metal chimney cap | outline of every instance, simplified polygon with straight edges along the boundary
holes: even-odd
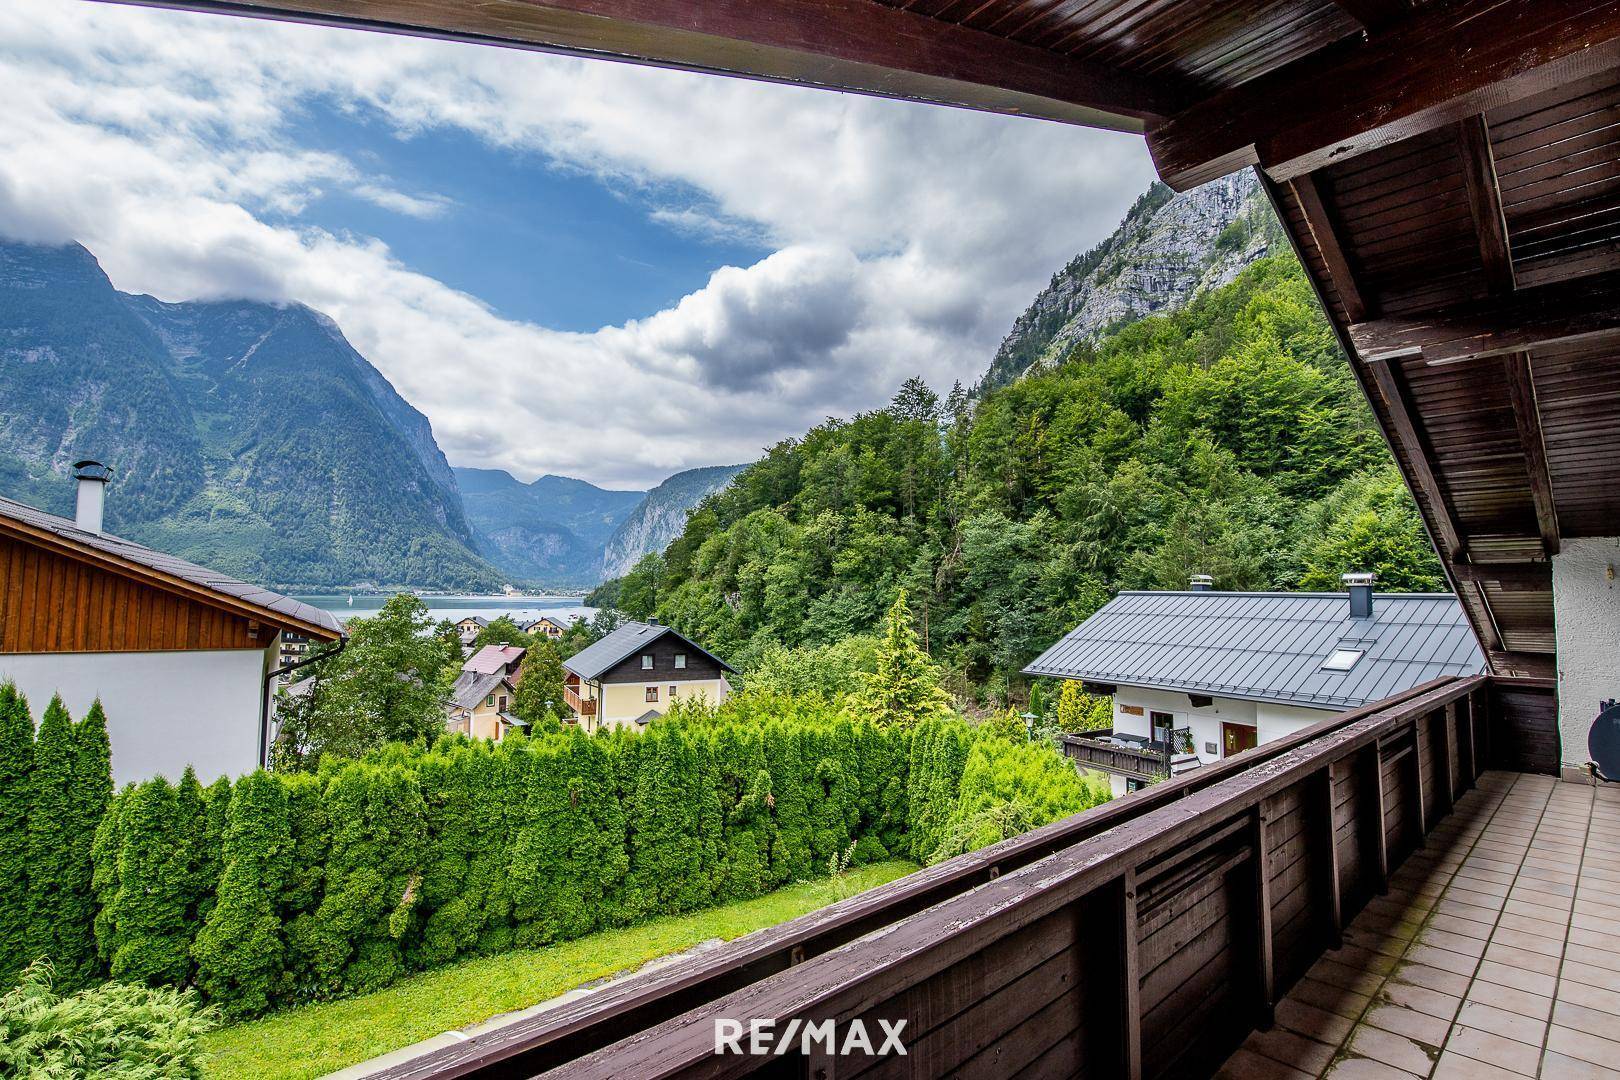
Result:
[[[1191,575],[1189,584],[1193,591],[1208,591],[1212,589],[1213,585],[1213,580],[1212,576],[1204,574]]]
[[[1346,587],[1373,586],[1377,575],[1372,572],[1350,572],[1341,575],[1341,581]]]
[[[111,467],[93,459],[86,459],[73,463],[74,478],[80,480],[90,480],[99,481],[104,483],[110,481],[113,471]]]

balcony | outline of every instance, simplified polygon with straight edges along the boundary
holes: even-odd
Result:
[[[639,976],[381,1074],[394,1080],[447,1076],[738,1076],[755,1073],[831,1078],[896,1070],[913,1076],[1030,1074],[1141,1077],[1492,1075],[1489,1065],[1557,1076],[1564,1060],[1593,1062],[1609,1033],[1590,1030],[1620,1016],[1620,975],[1608,930],[1620,804],[1611,792],[1553,782],[1556,760],[1550,683],[1475,677],[1435,681],[1057,823],[926,869],[861,896]],[[905,1020],[906,1058],[714,1057],[715,1019],[848,1021]]]
[[[1105,729],[1081,734],[1066,734],[1059,737],[1064,754],[1083,767],[1105,770],[1148,782],[1158,782],[1172,773],[1177,775],[1200,764],[1197,756],[1189,752],[1175,752],[1171,757],[1170,770],[1166,769],[1164,741],[1151,741],[1142,736]],[[1191,730],[1184,727],[1173,732],[1174,744],[1190,746]]]
[[[565,685],[564,690],[565,704],[579,717],[592,717],[596,715],[597,701],[593,698],[582,698],[572,686]]]

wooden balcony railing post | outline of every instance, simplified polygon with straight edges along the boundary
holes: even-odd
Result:
[[[1481,690],[1475,689],[1459,702],[1459,762],[1464,780],[1464,789],[1471,789],[1475,784],[1479,775],[1477,760],[1477,735],[1476,720],[1480,712]]]
[[[1386,800],[1382,774],[1382,754],[1376,740],[1355,756],[1352,766],[1354,779],[1359,785],[1367,812],[1357,815],[1363,823],[1364,855],[1371,855],[1371,869],[1374,890],[1380,896],[1388,893],[1389,865]]]
[[[1334,767],[1331,763],[1318,774],[1312,786],[1320,816],[1318,827],[1324,854],[1319,863],[1328,902],[1325,908],[1329,941],[1333,950],[1342,947],[1344,923],[1340,860],[1336,836]]]
[[[1423,779],[1422,760],[1422,747],[1431,714],[1425,714],[1414,719],[1407,729],[1407,736],[1411,742],[1410,761],[1405,770],[1410,793],[1410,801],[1417,825],[1415,846],[1420,846],[1427,833],[1427,802]]]
[[[1141,975],[1138,950],[1137,879],[1135,867],[1127,869],[1120,883],[1121,899],[1118,928],[1119,936],[1120,978],[1119,997],[1121,1012],[1119,1028],[1122,1044],[1120,1048],[1121,1074],[1126,1080],[1142,1080],[1143,1073],[1141,1016]]]
[[[1256,1026],[1268,1031],[1273,1025],[1276,1000],[1276,986],[1273,920],[1272,916],[1271,861],[1269,854],[1269,838],[1270,822],[1266,804],[1263,800],[1255,809],[1251,834],[1255,855],[1253,860],[1256,913],[1255,925],[1257,934],[1256,949],[1257,978],[1260,998]]]
[[[1437,748],[1440,758],[1440,773],[1441,783],[1436,786],[1443,794],[1441,809],[1442,814],[1451,812],[1459,793],[1457,787],[1457,749],[1456,732],[1458,720],[1458,702],[1450,702],[1439,713]]]

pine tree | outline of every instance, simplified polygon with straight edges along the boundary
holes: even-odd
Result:
[[[864,677],[864,684],[851,698],[851,708],[857,716],[881,722],[912,724],[928,718],[947,715],[951,701],[940,685],[939,671],[922,648],[912,624],[905,591],[901,590],[886,617],[879,645],[876,671]]]
[[[0,683],[0,989],[12,985],[32,958],[27,944],[29,907],[28,874],[29,849],[28,824],[31,801],[31,777],[34,754],[34,727],[26,701],[11,682]]]
[[[222,775],[204,791],[203,819],[198,850],[193,862],[195,877],[193,892],[193,906],[188,914],[188,922],[196,931],[200,929],[214,904],[223,866],[223,843],[228,821],[228,811],[232,794],[230,780]]]
[[[178,985],[187,980],[191,933],[185,921],[190,880],[191,836],[177,789],[160,777],[136,786],[121,809],[122,842],[118,868],[119,885],[112,906],[114,946],[109,966],[112,977],[122,981]]]
[[[72,791],[76,754],[74,723],[58,695],[46,708],[36,736],[28,833],[29,893],[27,943],[28,959],[48,958],[62,974],[63,990],[76,990],[81,985],[69,976],[88,966],[87,951],[93,949],[93,926],[82,919],[82,895],[91,888],[88,876],[81,882],[74,877],[81,864],[76,856],[74,801]]]
[[[284,993],[286,944],[278,905],[290,879],[293,846],[287,791],[275,777],[260,771],[239,780],[230,798],[223,852],[224,867],[218,890],[218,898],[193,946],[199,989],[230,1018],[252,1017],[266,1011]]]
[[[108,810],[113,794],[107,721],[98,698],[74,729],[74,756],[70,792],[71,817],[66,831],[66,864],[74,891],[64,899],[64,910],[71,909],[74,949],[62,952],[54,962],[58,986],[88,986],[100,976],[101,968],[94,938],[94,922],[97,912],[94,884],[93,847],[97,831]]]
[[[116,915],[115,902],[119,886],[118,866],[123,842],[122,818],[124,809],[134,788],[128,785],[114,797],[96,831],[92,846],[92,892],[98,908],[93,925],[98,957],[104,968],[109,964],[117,944]]]

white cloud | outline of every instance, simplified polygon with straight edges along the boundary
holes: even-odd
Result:
[[[95,252],[119,287],[172,299],[229,295],[304,302],[331,315],[351,339],[429,419],[453,463],[504,467],[523,477],[554,471],[616,485],[649,484],[676,468],[750,459],[765,445],[833,415],[881,405],[905,376],[919,373],[938,386],[978,377],[1007,326],[1058,265],[1108,232],[1152,174],[1139,139],[1037,122],[624,65],[272,23],[45,0],[12,0],[0,19],[0,231],[34,240],[78,239]],[[667,309],[586,335],[502,319],[482,303],[404,265],[379,241],[282,223],[323,194],[338,190],[417,219],[456,212],[450,200],[371,173],[353,159],[296,145],[292,121],[317,100],[383,120],[402,138],[453,129],[588,175],[646,206],[650,219],[683,232],[763,239],[775,252],[751,266],[717,268],[706,286]],[[506,420],[490,425],[490,401],[503,402]]]

